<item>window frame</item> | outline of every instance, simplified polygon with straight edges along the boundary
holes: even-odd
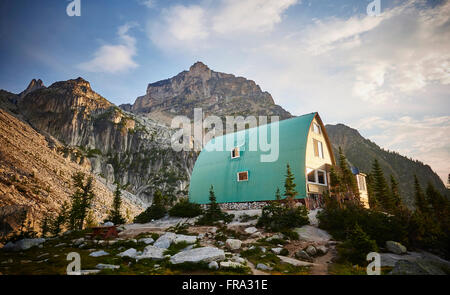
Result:
[[[327,176],[327,172],[325,170],[319,169],[306,168],[306,180],[308,184],[313,184],[323,186],[328,186]],[[323,173],[324,175],[324,179],[325,183],[321,183],[317,181],[319,180],[318,173],[319,171]],[[308,176],[312,169],[313,172],[314,170],[314,177],[315,181],[313,182],[308,179]],[[308,172],[308,169],[310,171]]]
[[[235,159],[240,157],[240,148],[238,147],[234,147],[231,151],[230,156],[231,154],[231,159]],[[233,152],[236,151],[237,149],[237,155],[233,157]]]
[[[237,172],[237,182],[241,182],[248,181],[249,177],[249,171],[247,170],[248,171],[243,171]],[[240,180],[240,177],[239,177],[241,173],[245,173],[246,175],[246,179]]]
[[[319,124],[315,122],[313,122],[313,132],[317,134],[321,134],[321,128]]]

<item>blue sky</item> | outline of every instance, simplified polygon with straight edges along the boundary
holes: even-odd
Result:
[[[198,0],[194,1],[148,0],[81,0],[81,16],[68,17],[66,7],[70,1],[62,0],[35,1],[27,0],[1,0],[0,5],[0,88],[17,93],[23,90],[32,78],[40,78],[48,86],[54,82],[81,76],[89,81],[94,90],[116,104],[133,103],[136,97],[144,94],[148,83],[171,77],[200,60],[214,70],[239,75],[256,81],[262,89],[271,93],[277,103],[296,115],[318,110],[326,123],[343,123],[356,128],[363,134],[387,149],[395,150],[429,164],[444,180],[450,171],[450,29],[450,1],[403,0],[381,0],[381,16],[370,16],[366,14],[367,0]]]

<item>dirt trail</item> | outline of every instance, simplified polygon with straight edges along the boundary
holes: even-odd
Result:
[[[319,257],[314,260],[314,264],[311,268],[310,274],[313,275],[327,275],[328,273],[328,265],[331,264],[332,259],[335,257],[336,253],[335,247],[334,246],[330,246],[329,251],[324,255]]]

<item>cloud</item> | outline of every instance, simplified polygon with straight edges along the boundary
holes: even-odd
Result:
[[[214,6],[186,5],[175,5],[163,10],[160,18],[149,23],[149,35],[151,40],[159,47],[165,49],[185,49],[195,51],[207,48],[211,48],[210,44],[202,43],[203,40],[213,41],[218,38],[233,39],[237,35],[270,32],[274,29],[275,25],[281,22],[283,13],[291,6],[299,2],[298,0],[221,0],[218,5]]]
[[[133,59],[136,54],[136,39],[128,34],[130,29],[137,25],[133,23],[128,23],[118,28],[118,32],[117,32],[119,39],[119,44],[111,45],[113,44],[106,44],[101,46],[94,54],[94,58],[86,62],[79,64],[78,67],[83,70],[91,72],[117,73],[136,68],[139,66]]]
[[[216,7],[209,6],[207,0],[196,5],[167,7],[160,18],[149,22],[160,26],[149,35],[153,43],[169,55],[173,54],[186,60],[203,60],[212,68],[246,77],[256,81],[262,89],[271,93],[277,103],[296,115],[318,111],[327,123],[344,123],[351,126],[357,125],[363,135],[372,132],[377,143],[388,146],[430,164],[443,175],[442,163],[450,163],[450,155],[443,150],[450,150],[449,142],[437,136],[414,135],[408,131],[408,123],[413,130],[423,130],[419,123],[429,126],[434,118],[448,117],[450,108],[448,94],[450,90],[450,1],[442,1],[440,5],[429,6],[424,0],[406,0],[391,8],[383,8],[382,13],[379,17],[368,16],[365,10],[350,17],[334,16],[306,21],[301,7],[295,11],[297,19],[291,18],[287,21],[287,10],[300,2],[292,1],[260,1],[258,6],[255,1],[222,0]],[[377,130],[360,123],[377,116],[385,124]],[[186,21],[179,15],[180,11],[186,14],[198,11],[199,19],[192,23]],[[433,153],[425,153],[425,147],[417,143],[418,139],[433,147]],[[446,130],[449,120],[442,122],[438,130]],[[382,137],[383,128],[393,128],[389,130],[389,137]],[[394,124],[401,121],[401,127]],[[188,33],[180,33],[182,28]],[[392,142],[387,138],[396,138]],[[318,5],[311,1],[311,6]]]
[[[450,162],[442,159],[450,159],[450,137],[447,135],[450,134],[450,116],[427,117],[416,119],[409,116],[403,116],[395,120],[389,120],[376,116],[364,119],[354,126],[370,134],[368,137],[375,142],[388,149],[397,151],[426,163],[433,167],[433,168],[444,181],[450,171]]]
[[[156,1],[154,0],[138,0],[139,4],[146,6],[148,8],[154,8],[156,5]]]

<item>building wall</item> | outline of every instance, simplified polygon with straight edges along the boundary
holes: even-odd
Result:
[[[322,194],[328,189],[329,179],[329,168],[333,163],[332,157],[332,153],[325,137],[324,132],[325,129],[321,122],[315,117],[312,122],[309,132],[307,141],[305,165],[307,169],[309,168],[315,170],[319,169],[326,171],[326,181],[327,185],[312,184],[308,183],[306,176],[307,189],[310,193],[315,193]],[[323,158],[318,157],[315,155],[314,144],[314,139],[322,143],[323,151]],[[314,132],[313,127],[314,123],[320,126],[320,134]],[[307,176],[307,171],[305,175]]]

